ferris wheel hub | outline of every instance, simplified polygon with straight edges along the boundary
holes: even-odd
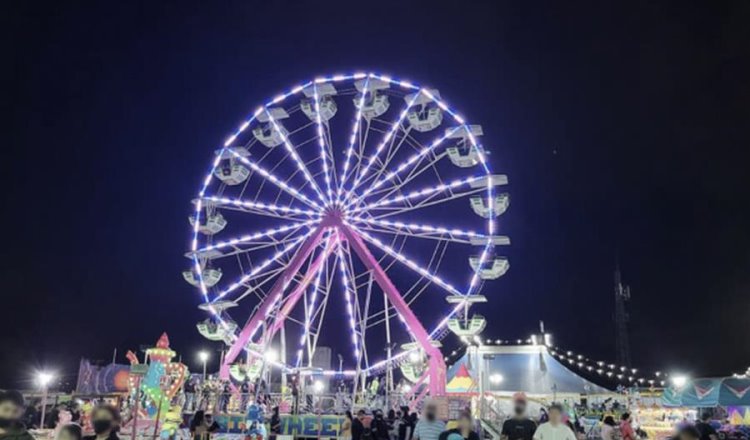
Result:
[[[327,208],[326,208],[323,214],[321,224],[325,226],[332,227],[337,227],[342,225],[345,214],[342,207],[338,206],[332,206]]]

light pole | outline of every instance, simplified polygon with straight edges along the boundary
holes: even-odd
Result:
[[[205,382],[207,374],[206,372],[207,370],[207,362],[209,358],[210,357],[208,352],[204,351],[200,351],[198,354],[199,359],[202,363],[203,371],[203,381]]]
[[[53,374],[46,372],[42,371],[37,374],[37,380],[39,384],[42,388],[41,416],[40,423],[40,429],[44,429],[45,418],[46,412],[46,406],[48,393],[48,389],[49,385],[54,378]]]

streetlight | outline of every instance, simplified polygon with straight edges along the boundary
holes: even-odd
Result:
[[[677,388],[681,388],[685,385],[687,381],[687,377],[682,375],[676,375],[671,377],[672,384]]]
[[[41,371],[37,373],[37,380],[42,389],[42,400],[41,404],[42,408],[41,411],[40,428],[44,429],[46,406],[49,385],[54,378],[54,374],[45,371]]]
[[[208,352],[204,351],[200,351],[198,354],[199,359],[202,363],[203,369],[203,380],[205,383],[206,377],[207,362],[210,356]]]

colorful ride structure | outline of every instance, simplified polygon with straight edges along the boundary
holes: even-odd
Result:
[[[155,347],[148,348],[145,353],[144,363],[141,363],[135,353],[128,351],[126,356],[131,365],[131,373],[129,379],[129,393],[134,403],[131,408],[132,417],[125,426],[126,429],[145,430],[152,428],[158,431],[162,437],[171,435],[178,427],[181,420],[182,406],[174,400],[188,376],[188,368],[183,363],[171,361],[177,353],[170,349],[168,335],[164,332],[157,342]]]

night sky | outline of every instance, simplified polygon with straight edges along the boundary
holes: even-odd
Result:
[[[438,88],[471,122],[483,124],[494,170],[509,175],[512,205],[498,224],[511,239],[509,273],[483,291],[491,300],[481,311],[490,319],[486,336],[506,339],[527,338],[542,319],[558,344],[601,360],[614,360],[613,271],[618,255],[625,282],[632,286],[631,337],[633,366],[704,375],[733,373],[750,367],[750,346],[747,342],[750,297],[750,2],[705,2],[701,7],[679,2],[593,2],[586,4],[523,2],[284,2],[267,0],[262,2],[205,2],[201,7],[179,2],[4,3],[1,15],[6,33],[4,115],[2,249],[2,312],[0,386],[29,386],[33,368],[48,367],[72,380],[80,357],[109,360],[115,346],[120,352],[154,342],[164,330],[192,368],[198,368],[194,353],[209,346],[194,328],[203,315],[198,294],[181,277],[188,245],[190,203],[217,147],[259,103],[301,81],[323,74],[367,70],[388,73]]]

